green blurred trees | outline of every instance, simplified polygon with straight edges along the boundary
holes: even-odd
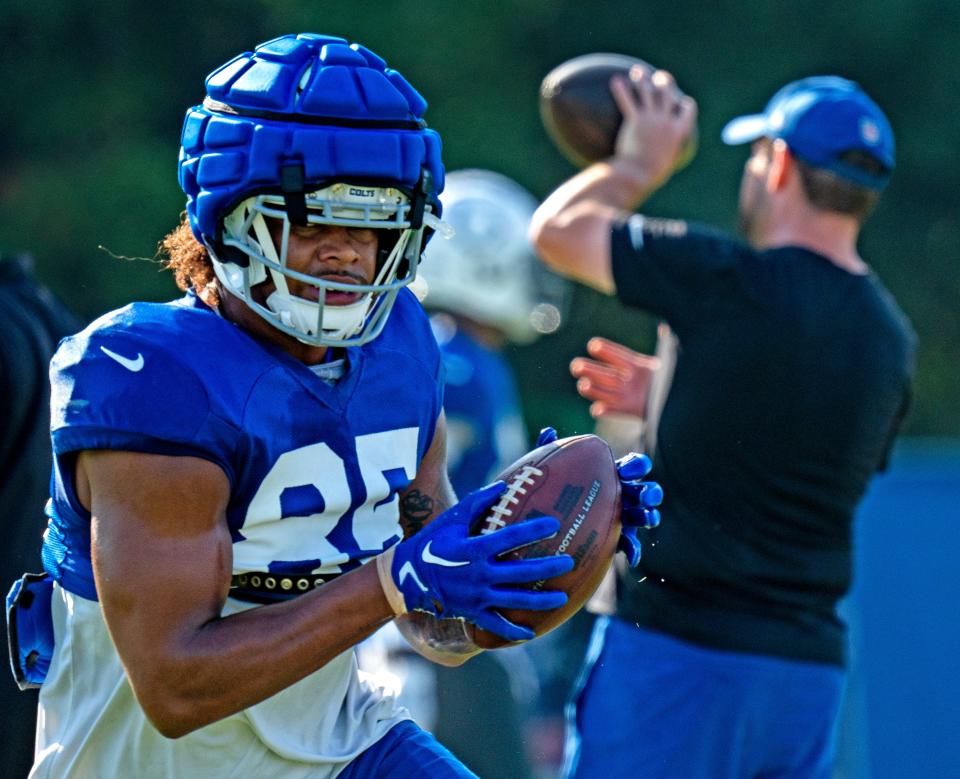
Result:
[[[175,169],[182,112],[201,98],[204,75],[233,55],[277,34],[305,30],[337,34],[366,44],[404,73],[432,104],[426,118],[444,135],[447,168],[487,167],[506,173],[542,197],[573,171],[544,136],[537,110],[538,82],[551,67],[572,56],[592,51],[628,52],[673,71],[682,87],[700,101],[700,157],[645,206],[646,211],[733,226],[743,149],[727,149],[717,141],[720,127],[734,114],[759,110],[780,84],[806,74],[837,73],[857,80],[887,109],[898,135],[898,171],[863,236],[861,251],[900,300],[921,338],[915,403],[906,431],[918,435],[960,435],[960,226],[957,118],[960,114],[960,72],[955,44],[960,37],[960,5],[946,0],[878,0],[866,3],[802,0],[762,3],[728,0],[707,4],[685,0],[582,2],[560,0],[371,2],[342,4],[280,0],[112,3],[105,0],[6,0],[0,9],[0,37],[5,109],[0,115],[0,251],[31,250],[45,280],[87,318],[133,299],[166,299],[177,291],[153,261],[158,239],[176,223],[183,204]],[[651,348],[654,324],[649,318],[579,288],[563,333],[511,353],[522,380],[531,427],[552,423],[565,435],[593,427],[566,371],[566,364],[594,333],[618,338],[638,348]],[[113,255],[145,259],[126,262]]]

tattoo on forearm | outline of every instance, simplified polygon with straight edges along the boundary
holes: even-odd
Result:
[[[435,514],[439,514],[447,508],[444,501],[416,489],[412,489],[401,497],[400,504],[400,515],[399,520],[405,536],[409,537],[420,530]]]

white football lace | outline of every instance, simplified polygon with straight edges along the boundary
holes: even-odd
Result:
[[[532,465],[524,465],[516,474],[498,503],[493,506],[480,534],[489,534],[504,526],[507,521],[503,518],[512,516],[511,505],[519,504],[518,494],[524,495],[528,492],[523,485],[533,485],[535,481],[532,476],[543,476],[543,471]]]

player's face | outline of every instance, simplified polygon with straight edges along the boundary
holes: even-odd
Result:
[[[772,143],[766,138],[754,142],[750,156],[745,165],[740,187],[738,223],[741,233],[755,246],[762,245],[768,211],[768,199],[766,183],[772,156]]]
[[[375,278],[378,247],[378,231],[367,228],[353,228],[331,225],[291,225],[287,251],[287,267],[295,271],[326,280],[351,284],[371,284]],[[319,298],[319,288],[293,279],[288,279],[288,288],[292,295],[316,302]],[[326,305],[345,305],[355,302],[361,293],[327,290],[325,300]],[[268,219],[275,246],[280,247],[282,238],[282,222],[276,219]]]

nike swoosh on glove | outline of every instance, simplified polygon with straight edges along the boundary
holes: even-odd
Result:
[[[632,452],[616,460],[617,469],[621,484],[621,497],[622,501],[621,518],[622,529],[617,548],[625,554],[631,567],[635,567],[639,563],[641,556],[641,543],[637,535],[638,530],[657,527],[661,519],[658,508],[663,498],[663,490],[657,482],[643,480],[649,473],[652,467],[652,462],[648,456]],[[557,440],[557,434],[554,428],[546,427],[541,430],[536,445],[541,446]]]
[[[566,554],[520,560],[498,560],[499,555],[555,535],[561,526],[555,517],[540,517],[513,524],[484,535],[470,536],[470,526],[496,503],[507,486],[501,480],[468,495],[417,533],[388,550],[377,558],[378,574],[388,600],[397,614],[418,610],[446,618],[462,618],[511,641],[531,640],[535,635],[532,630],[505,619],[496,609],[549,610],[566,604],[567,594],[557,591],[536,591],[509,586],[536,582],[562,575],[574,568],[574,559]]]

